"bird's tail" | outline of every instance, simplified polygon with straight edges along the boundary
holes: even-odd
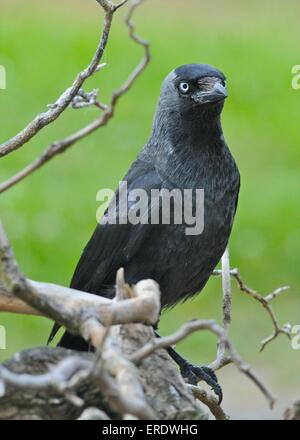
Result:
[[[61,326],[59,324],[55,323],[53,326],[50,334],[47,341],[47,345],[49,345],[51,343],[59,329],[60,329]]]
[[[59,342],[57,346],[79,351],[91,351],[91,345],[85,341],[82,337],[73,335],[67,331],[63,334],[63,335]]]
[[[67,331],[65,331],[65,332],[57,345],[57,346],[75,350],[80,351],[90,351],[90,346],[82,337],[73,335]],[[48,337],[47,345],[49,345],[54,338],[61,326],[59,324],[55,323],[51,331],[49,338]]]
[[[84,339],[79,336],[73,335],[67,331],[63,335],[61,339],[58,344],[58,346],[76,350],[81,351],[90,351],[90,344],[86,343]],[[96,295],[102,296],[106,298],[113,298],[115,294],[115,288],[113,284],[108,285],[103,287]],[[50,334],[47,341],[48,346],[52,341],[61,327],[59,324],[55,323],[53,326]],[[74,285],[73,280],[70,285],[71,288],[79,288],[78,286]]]

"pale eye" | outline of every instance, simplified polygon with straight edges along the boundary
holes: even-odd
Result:
[[[186,82],[181,82],[179,85],[179,89],[181,93],[185,94],[188,93],[188,92],[190,88],[189,84]]]

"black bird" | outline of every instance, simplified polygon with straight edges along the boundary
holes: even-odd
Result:
[[[158,282],[162,291],[161,301],[162,308],[169,307],[196,294],[202,290],[225,251],[230,235],[237,206],[240,183],[239,171],[224,139],[221,124],[221,114],[227,94],[226,79],[223,73],[209,65],[191,64],[179,67],[170,73],[163,83],[150,139],[140,153],[123,180],[128,183],[128,191],[138,188],[145,189],[148,195],[154,189],[204,190],[204,229],[200,235],[186,235],[186,224],[140,224],[108,224],[106,213],[85,248],[75,271],[71,284],[73,288],[112,298],[115,293],[115,278],[117,270],[122,266],[125,270],[126,283],[133,284],[145,278],[152,278]],[[205,367],[194,367],[170,348],[169,353],[180,366],[182,372],[190,381],[195,382],[200,378],[206,380],[221,397],[221,392],[214,374]],[[87,351],[89,345],[79,337],[65,332],[59,344],[63,347]],[[51,341],[59,326],[55,326],[50,337]],[[119,196],[117,190],[116,195],[117,201]],[[117,210],[116,217],[120,216]]]

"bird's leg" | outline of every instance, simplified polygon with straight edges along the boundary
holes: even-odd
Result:
[[[219,401],[219,405],[222,401],[223,395],[221,386],[219,385],[217,377],[214,371],[210,368],[206,366],[197,366],[193,365],[184,358],[171,347],[166,347],[166,350],[170,356],[176,363],[179,366],[182,377],[187,380],[189,384],[195,385],[202,380],[209,385],[218,397]],[[155,332],[156,338],[161,336]]]
[[[195,385],[202,380],[208,384],[212,389],[218,397],[219,403],[220,404],[223,398],[222,389],[218,382],[217,376],[212,369],[206,366],[196,366],[192,364],[180,355],[172,348],[168,347],[166,350],[173,360],[176,362],[180,369],[181,374],[183,378],[187,379],[188,383]]]

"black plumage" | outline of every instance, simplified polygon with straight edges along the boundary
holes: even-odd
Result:
[[[201,291],[221,258],[228,242],[237,206],[240,181],[238,169],[224,139],[221,124],[221,114],[227,93],[225,77],[220,71],[209,66],[195,64],[182,66],[171,73],[164,81],[154,121],[152,135],[123,180],[128,182],[128,191],[137,188],[145,189],[149,195],[152,189],[204,189],[204,229],[201,235],[185,235],[185,224],[156,225],[146,224],[107,224],[103,221],[98,226],[84,250],[76,269],[70,287],[108,297],[113,297],[116,271],[123,266],[127,283],[133,284],[142,279],[151,278],[160,283],[162,307],[169,307]],[[87,346],[82,339],[66,332],[59,345],[70,348],[86,350]]]

